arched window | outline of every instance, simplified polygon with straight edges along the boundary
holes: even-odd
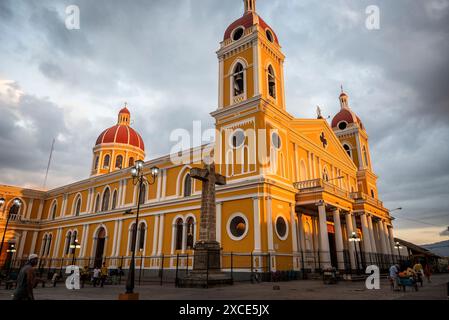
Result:
[[[368,160],[367,151],[365,146],[363,146],[362,153],[363,151],[363,156],[365,164],[365,166],[368,166]]]
[[[104,158],[103,164],[103,168],[107,169],[108,167],[109,169],[110,161],[110,156],[108,155],[107,154]]]
[[[276,97],[276,91],[275,74],[272,66],[270,65],[268,68],[268,87],[269,95],[273,98],[275,99]]]
[[[175,228],[175,238],[176,236],[175,243],[175,250],[182,250],[183,231],[183,220],[180,218],[179,217],[176,221]]]
[[[186,249],[188,250],[192,250],[194,245],[194,221],[193,217],[189,217],[186,222],[187,234]]]
[[[191,196],[192,192],[192,180],[190,174],[187,174],[184,181],[184,197],[188,197]]]
[[[122,169],[123,161],[123,157],[122,155],[118,155],[116,158],[115,168]]]
[[[96,156],[95,161],[95,167],[94,165],[95,170],[98,169],[99,161],[99,156]]]
[[[352,157],[351,153],[351,149],[349,145],[345,144],[343,144],[343,146],[345,150],[350,157]]]
[[[146,185],[144,184],[141,185],[140,193],[139,204],[141,205],[145,204],[147,195],[146,194]]]
[[[129,234],[129,251],[132,252],[133,250],[133,243],[134,235],[136,231],[136,225],[137,224],[133,223],[130,229]]]
[[[51,220],[54,220],[56,217],[57,208],[57,204],[55,201],[52,206],[50,217]]]
[[[79,216],[81,208],[81,198],[82,197],[78,196],[76,201],[75,204],[75,213],[74,211],[75,216]]]
[[[145,236],[146,228],[144,223],[141,223],[139,227],[139,244],[138,248],[139,250],[143,250],[144,248],[145,240]]]
[[[114,190],[112,200],[112,205],[111,209],[113,210],[116,209],[117,205],[117,190]]]
[[[48,237],[47,244],[47,246],[45,254],[47,257],[50,253],[50,251],[52,239],[52,235],[51,233]]]
[[[72,238],[72,234],[71,231],[69,231],[66,236],[65,253],[66,255],[69,254],[70,250],[70,246]]]
[[[134,159],[135,158],[131,157],[130,156],[128,166],[130,167],[134,166]]]
[[[9,211],[9,215],[18,215],[20,210],[20,206],[16,204],[14,204],[10,207]]]
[[[234,97],[242,95],[244,92],[244,69],[242,64],[238,62],[233,71],[232,80],[233,78],[233,93]]]
[[[95,212],[99,212],[100,208],[100,194],[97,194],[97,196],[95,202]]]
[[[109,210],[110,193],[110,189],[108,188],[106,188],[105,193],[104,191],[102,202],[101,211],[105,211]]]

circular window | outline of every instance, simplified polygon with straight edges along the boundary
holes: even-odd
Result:
[[[279,135],[277,134],[279,133],[273,132],[271,136],[272,142],[272,144],[276,149],[280,149],[281,147],[281,139]]]
[[[244,144],[245,140],[245,134],[243,130],[239,129],[240,130],[236,130],[231,137],[230,143],[231,147],[235,148],[239,148],[240,147]]]
[[[271,42],[273,42],[274,37],[273,36],[273,35],[271,31],[267,29],[266,31],[266,35],[267,39]]]
[[[243,35],[244,31],[245,30],[241,27],[239,27],[233,31],[232,39],[235,41],[239,40]]]
[[[276,227],[276,232],[278,236],[281,240],[285,240],[287,238],[288,228],[287,223],[284,217],[282,216],[278,216],[275,223]]]
[[[227,225],[228,233],[231,239],[235,240],[239,240],[243,239],[246,235],[248,231],[248,221],[246,217],[242,214],[238,213],[239,214],[232,215],[229,220]]]
[[[338,126],[339,129],[342,130],[346,129],[348,124],[346,121],[343,121],[339,123]]]

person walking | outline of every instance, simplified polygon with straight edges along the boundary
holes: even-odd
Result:
[[[101,283],[101,286],[103,289],[104,285],[104,284],[108,276],[108,268],[107,268],[105,263],[103,263],[103,265],[101,269],[101,281],[100,279]]]
[[[36,280],[35,271],[34,267],[38,264],[38,256],[35,254],[30,254],[27,262],[21,269],[18,276],[17,281],[17,285],[13,296],[13,300],[34,300],[33,288]]]
[[[394,264],[396,265],[392,265],[389,270],[389,275],[393,285],[393,290],[396,291],[400,291],[399,287],[398,286],[399,267],[399,265],[398,264]]]
[[[96,266],[93,271],[93,286],[96,287],[100,279],[100,275],[101,271],[99,267],[97,266]]]

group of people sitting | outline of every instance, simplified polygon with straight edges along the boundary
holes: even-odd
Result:
[[[389,270],[389,275],[393,285],[393,289],[396,291],[400,291],[399,284],[399,278],[405,278],[413,280],[415,282],[420,282],[422,286],[424,276],[426,277],[429,283],[431,282],[432,268],[428,263],[424,266],[418,261],[415,263],[412,268],[410,263],[405,264],[401,266],[397,264],[392,265]]]

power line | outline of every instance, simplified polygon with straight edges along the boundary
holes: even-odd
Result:
[[[432,223],[425,222],[421,220],[411,218],[407,218],[399,216],[397,216],[397,218],[413,221],[419,223],[433,226],[437,227],[441,227],[441,225],[432,224]]]

